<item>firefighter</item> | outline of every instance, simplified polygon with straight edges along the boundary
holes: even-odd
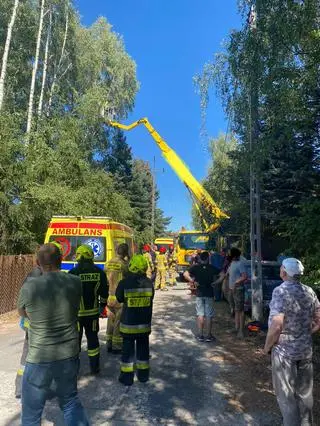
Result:
[[[176,254],[174,250],[174,246],[172,244],[169,248],[167,256],[168,268],[168,277],[169,285],[171,286],[175,286],[176,284],[176,269],[177,259]]]
[[[106,275],[99,267],[94,264],[94,253],[92,248],[88,245],[80,245],[76,251],[76,259],[78,263],[76,267],[69,271],[70,274],[76,275],[81,279],[82,285],[82,294],[79,313],[78,312],[79,335],[79,345],[80,351],[83,332],[84,331],[86,335],[91,374],[98,374],[100,370],[100,349],[98,336],[99,328],[99,315],[103,312],[107,302],[108,294],[108,283]]]
[[[146,274],[149,279],[152,279],[153,274],[154,270],[154,266],[151,254],[151,247],[147,244],[146,243],[143,247],[142,252],[143,250],[143,255],[147,261],[148,265],[148,268]]]
[[[121,318],[120,330],[123,337],[123,348],[119,381],[127,386],[132,386],[134,379],[134,372],[136,368],[137,377],[140,382],[146,382],[149,378],[149,336],[151,332],[152,306],[154,294],[154,290],[152,282],[146,275],[148,267],[148,263],[146,259],[143,255],[136,255],[132,257],[129,266],[129,275],[123,280],[119,284],[116,291],[116,296],[119,303],[123,303],[123,308]]]
[[[120,321],[122,306],[117,300],[115,295],[117,287],[120,281],[128,275],[129,246],[125,243],[118,245],[117,251],[117,255],[108,262],[106,268],[109,285],[109,295],[107,304],[110,312],[114,314],[114,317],[108,319],[107,330],[107,351],[116,354],[120,354],[122,350],[122,337],[120,333]]]
[[[161,288],[161,291],[168,291],[167,287],[166,286],[166,281],[167,263],[166,248],[164,247],[160,247],[159,252],[159,254],[157,254],[156,261],[157,272],[156,277],[156,286],[155,284],[156,290]]]

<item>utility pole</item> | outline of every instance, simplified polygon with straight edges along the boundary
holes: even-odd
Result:
[[[155,221],[156,201],[156,172],[160,172],[164,173],[164,169],[160,170],[156,170],[156,158],[154,155],[153,162],[153,166],[151,170],[152,178],[152,191],[151,198],[152,196],[151,203],[152,207],[151,220],[151,227],[152,239],[154,242],[155,236]]]
[[[250,102],[249,115],[250,113],[249,132],[250,164],[250,230],[251,252],[251,279],[252,301],[252,316],[254,320],[262,321],[263,317],[263,301],[262,278],[261,251],[261,220],[260,197],[260,183],[257,175],[255,155],[256,149],[258,142],[258,122],[259,118],[258,114],[259,102],[258,75],[257,71],[258,61],[258,57],[257,45],[253,42],[253,46],[250,81],[250,94],[249,96]],[[251,7],[248,21],[253,41],[256,35],[258,26],[257,20],[259,9],[259,0],[257,0]]]
[[[155,213],[156,199],[155,201],[156,193],[156,162],[155,155],[153,159],[152,178],[152,208],[151,223],[152,241],[154,241],[155,233]]]

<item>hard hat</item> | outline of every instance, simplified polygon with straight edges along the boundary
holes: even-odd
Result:
[[[160,248],[159,252],[162,253],[166,253],[166,248],[164,247],[160,247]]]
[[[169,248],[170,250],[174,250],[174,245],[170,245]]]
[[[92,260],[94,257],[94,253],[92,248],[88,245],[82,245],[78,247],[76,251],[76,260],[78,261],[82,258],[89,260]]]
[[[148,252],[150,252],[151,248],[148,244],[145,244],[143,247],[143,251]]]
[[[129,265],[129,271],[136,274],[143,274],[147,271],[148,267],[148,263],[146,258],[142,255],[134,255],[131,259]]]

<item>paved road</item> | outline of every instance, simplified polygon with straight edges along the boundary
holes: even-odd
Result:
[[[223,426],[228,425],[277,425],[278,416],[265,413],[244,414],[235,404],[230,403],[231,383],[224,380],[223,374],[236,367],[222,362],[218,355],[224,350],[222,344],[199,344],[194,337],[194,301],[181,285],[168,292],[157,292],[154,311],[154,324],[151,342],[151,380],[146,384],[135,383],[131,388],[123,387],[117,380],[119,368],[119,358],[106,353],[104,343],[102,342],[102,375],[98,378],[93,378],[88,375],[89,368],[86,353],[82,352],[81,356],[82,364],[79,385],[81,399],[86,409],[92,425],[134,426],[179,425],[197,425],[204,426],[212,424]],[[24,335],[18,328],[16,322],[0,326],[0,401],[1,407],[0,426],[19,426],[20,404],[14,397],[14,380]],[[63,425],[62,417],[55,401],[48,403],[44,415],[43,425]],[[103,320],[100,335],[102,341],[105,333],[106,320]]]

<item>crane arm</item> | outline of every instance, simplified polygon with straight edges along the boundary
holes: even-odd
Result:
[[[208,232],[217,229],[218,224],[208,224],[200,211],[205,210],[206,216],[213,217],[219,220],[220,219],[229,218],[229,216],[220,209],[206,190],[195,178],[189,169],[182,160],[176,153],[163,139],[153,127],[147,118],[143,118],[129,125],[125,125],[114,121],[108,121],[107,125],[124,130],[129,131],[140,125],[144,125],[147,129],[157,144],[161,151],[164,158],[187,188],[190,192],[206,228]]]

